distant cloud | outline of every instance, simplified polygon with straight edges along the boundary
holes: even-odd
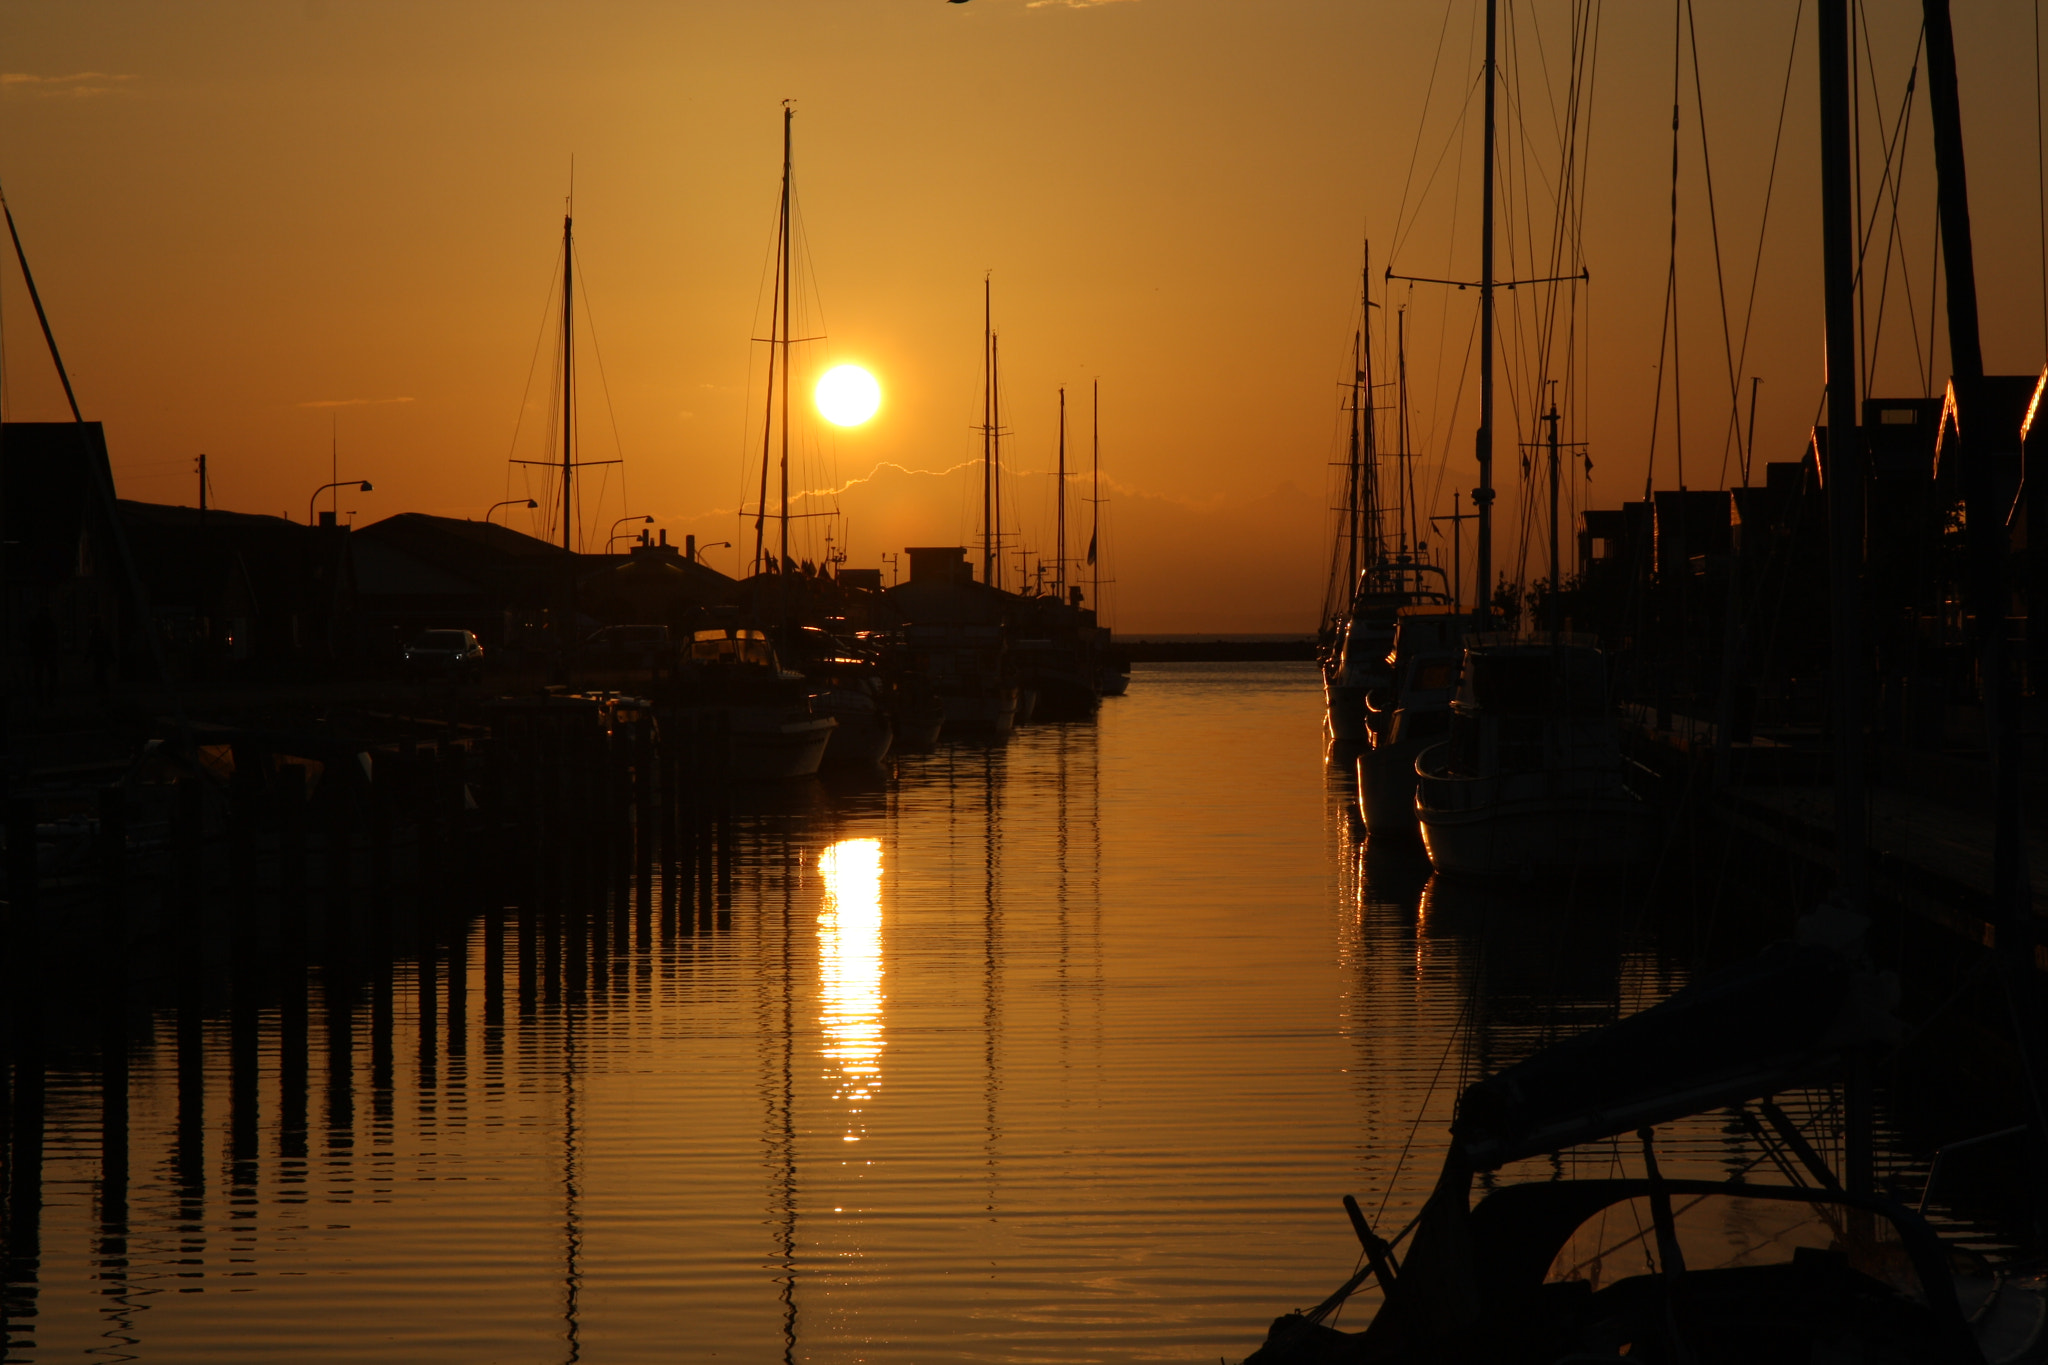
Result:
[[[1071,8],[1089,8],[1107,4],[1131,2],[1133,0],[1027,0],[1026,8],[1038,8],[1052,6]]]
[[[413,403],[415,398],[408,396],[386,398],[359,398],[312,400],[295,405],[302,408],[334,408]]]
[[[139,79],[135,75],[89,71],[62,75],[45,75],[17,72],[0,72],[0,90],[43,97],[89,97],[121,92],[125,84]]]

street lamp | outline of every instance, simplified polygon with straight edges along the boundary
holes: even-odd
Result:
[[[317,489],[309,500],[308,525],[313,525],[315,518],[314,505],[321,494],[357,482],[356,480],[341,480],[322,485]],[[358,484],[359,491],[366,492],[374,491],[370,481],[364,480]]]
[[[487,509],[485,522],[486,530],[484,541],[488,544],[488,532],[491,526],[491,515],[501,507],[517,505],[523,502],[524,506],[530,509],[537,509],[539,505],[533,498],[521,499],[514,498],[496,503]]]
[[[629,515],[621,518],[613,523],[611,533],[608,537],[606,553],[610,553],[612,544],[617,540],[618,534],[616,529],[618,525],[638,520],[646,524],[652,524],[655,519],[650,515],[639,517]]]
[[[712,548],[731,547],[732,542],[717,542],[708,544],[693,546],[693,562],[697,562],[697,557]]]

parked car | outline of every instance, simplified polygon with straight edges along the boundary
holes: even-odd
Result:
[[[438,629],[424,632],[406,645],[403,654],[406,667],[415,670],[435,670],[465,673],[481,670],[484,649],[472,631],[457,629]]]

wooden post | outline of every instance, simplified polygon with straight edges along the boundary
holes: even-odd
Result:
[[[109,1000],[118,999],[125,994],[130,930],[128,899],[127,804],[125,787],[110,784],[99,791],[98,803],[99,826],[96,847],[99,886],[101,969]]]
[[[307,959],[307,917],[306,788],[304,767],[289,763],[280,766],[275,774],[280,887],[277,911],[280,954],[287,974],[303,972]]]

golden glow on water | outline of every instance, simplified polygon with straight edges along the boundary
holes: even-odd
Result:
[[[834,1100],[847,1107],[848,1125],[842,1140],[855,1143],[865,1134],[864,1112],[879,1088],[883,1025],[881,925],[882,848],[878,838],[853,838],[831,844],[819,857],[818,867],[825,884],[825,902],[819,918],[822,1026]]]

